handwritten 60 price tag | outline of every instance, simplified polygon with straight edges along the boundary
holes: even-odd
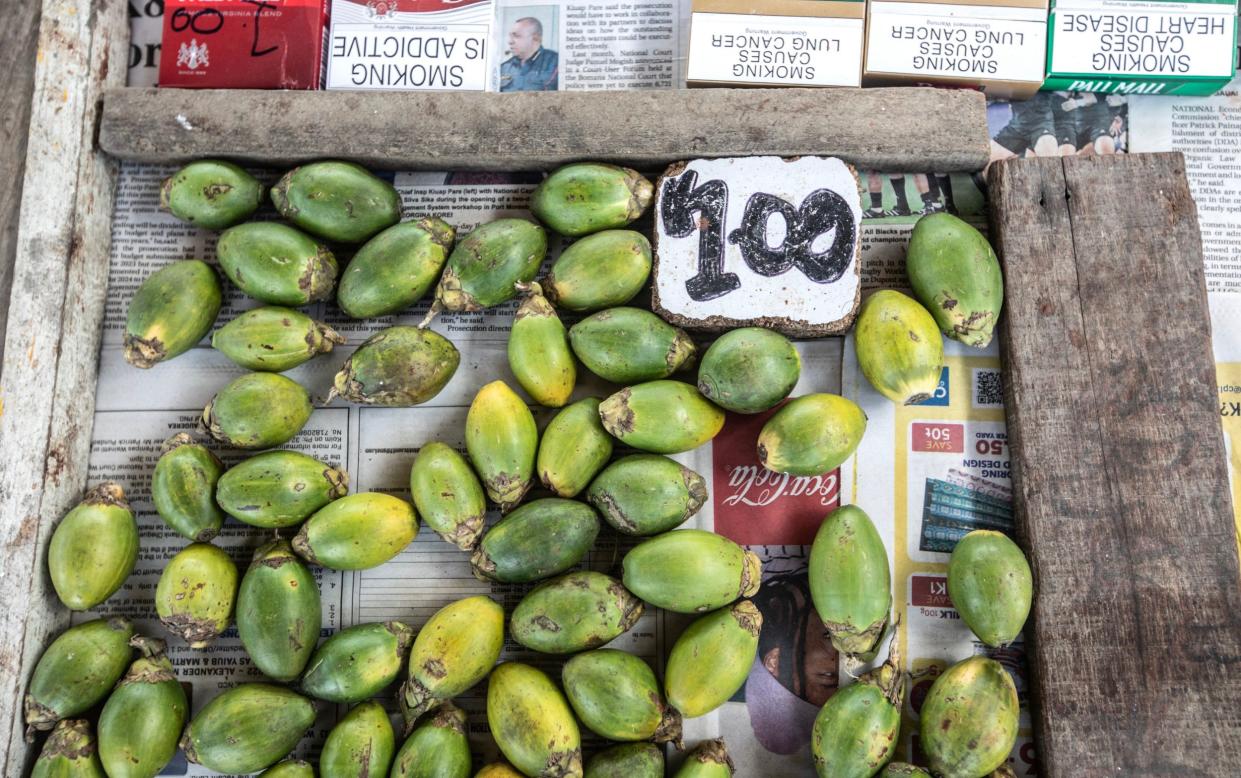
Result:
[[[769,156],[697,160],[673,165],[658,181],[655,209],[655,280],[652,305],[667,320],[684,327],[714,330],[753,325],[772,328],[793,336],[809,337],[839,334],[850,326],[860,300],[859,243],[861,212],[855,171],[839,159],[819,157],[782,158]]]

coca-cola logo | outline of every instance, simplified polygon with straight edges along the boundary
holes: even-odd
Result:
[[[757,454],[757,439],[763,425],[774,411],[753,415],[728,414],[724,428],[712,443],[713,473],[713,506],[716,531],[743,545],[810,545],[823,518],[839,504],[839,471],[812,476],[793,476],[768,470],[760,464]]]

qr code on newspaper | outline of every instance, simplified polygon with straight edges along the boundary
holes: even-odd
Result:
[[[973,369],[972,374],[972,390],[973,406],[977,408],[1003,408],[1003,392],[1002,375],[999,370],[987,369]]]

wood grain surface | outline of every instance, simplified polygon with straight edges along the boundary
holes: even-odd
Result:
[[[1001,336],[1017,520],[1034,570],[1036,597],[1029,631],[1036,741],[1042,775],[1049,778],[1234,776],[1241,751],[1241,580],[1220,419],[1198,223],[1179,153],[998,162],[989,178],[994,236],[1007,282]]]
[[[326,157],[350,159],[374,167],[403,170],[545,170],[576,160],[612,161],[651,171],[675,161],[702,156],[807,155],[837,156],[862,168],[896,172],[978,170],[988,161],[989,149],[984,97],[979,92],[922,88],[856,89],[721,89],[519,93],[443,92],[303,92],[125,89],[108,92],[99,142],[106,151],[121,158],[158,162],[179,162],[204,155],[287,165]]]

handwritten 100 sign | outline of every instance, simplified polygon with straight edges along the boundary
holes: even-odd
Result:
[[[837,158],[742,157],[692,161],[671,166],[658,181],[655,208],[656,253],[653,307],[668,320],[685,327],[713,330],[752,325],[772,328],[793,336],[810,337],[843,333],[851,323],[860,300],[859,243],[861,212],[855,170]]]

